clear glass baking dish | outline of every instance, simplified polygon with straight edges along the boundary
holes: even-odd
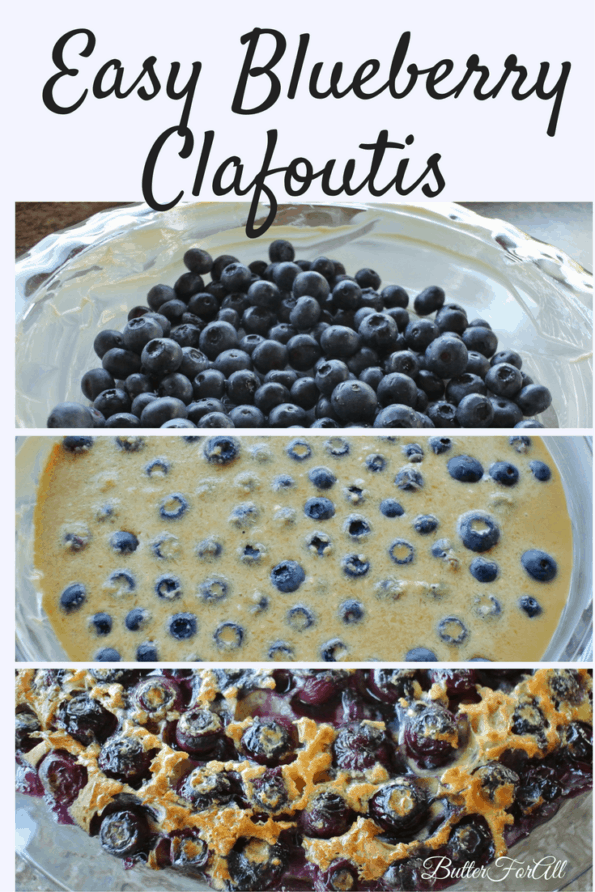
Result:
[[[158,282],[173,284],[183,270],[183,253],[198,243],[213,254],[230,253],[247,262],[265,256],[269,241],[281,237],[293,240],[301,257],[311,258],[324,253],[344,262],[350,273],[366,265],[375,268],[386,282],[397,282],[414,294],[430,284],[441,284],[449,298],[489,321],[498,336],[501,347],[520,351],[528,373],[551,389],[554,403],[540,418],[547,427],[588,428],[592,427],[592,276],[560,250],[535,240],[503,221],[484,218],[456,204],[434,203],[423,205],[286,205],[279,208],[275,222],[262,239],[248,240],[244,232],[248,203],[192,203],[159,214],[143,204],[106,211],[73,228],[49,236],[16,262],[17,325],[16,330],[16,426],[30,429],[44,427],[52,406],[64,400],[81,401],[80,380],[83,373],[99,364],[92,347],[96,333],[103,328],[122,328],[130,308],[144,303],[147,291]]]
[[[148,889],[157,892],[209,892],[209,886],[168,870],[156,872],[139,866],[125,872],[122,863],[102,850],[97,838],[89,838],[79,827],[56,825],[44,801],[18,793],[16,797],[16,847],[19,854],[46,877],[68,892],[103,892],[108,889],[118,892],[143,892]],[[511,892],[559,892],[592,867],[592,821],[593,799],[591,792],[564,803],[552,820],[536,828],[530,836],[512,847],[509,856],[522,864],[514,869],[531,866],[542,858],[553,857],[557,861],[567,862],[562,875],[551,879],[534,879],[505,875],[504,865],[491,867],[492,879],[461,880],[450,888],[454,892],[491,892],[498,888]]]
[[[557,629],[543,657],[543,661],[584,661],[592,659],[593,624],[592,619],[593,565],[592,504],[592,438],[573,436],[547,436],[544,440],[561,474],[573,530],[573,566],[569,596]],[[66,661],[67,657],[43,612],[33,562],[33,515],[39,478],[55,439],[51,436],[17,437],[16,472],[16,643],[18,660],[33,661]],[[521,653],[518,660],[523,661]]]

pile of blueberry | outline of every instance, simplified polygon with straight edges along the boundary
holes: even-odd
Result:
[[[263,675],[254,669],[200,671],[167,669],[151,673],[133,669],[90,669],[83,687],[70,670],[29,670],[16,714],[17,789],[44,798],[60,823],[73,823],[70,808],[92,775],[95,793],[103,806],[91,810],[89,831],[107,852],[123,860],[126,867],[149,861],[152,868],[167,868],[214,883],[224,867],[228,892],[247,890],[368,890],[442,890],[456,881],[456,875],[427,884],[423,862],[427,857],[445,857],[459,870],[467,861],[482,866],[556,812],[562,801],[588,789],[592,782],[592,725],[568,718],[575,707],[588,704],[590,680],[584,673],[566,669],[540,670],[540,685],[530,687],[531,669],[376,669],[351,672],[275,669],[273,694]],[[333,734],[320,737],[313,767],[301,766],[306,798],[292,779],[303,745],[296,725],[303,718],[330,726]],[[500,717],[483,758],[469,713],[498,690],[506,721]],[[465,799],[439,780],[444,771],[456,764],[474,793]],[[386,861],[367,874],[366,844],[381,833]],[[310,847],[327,843],[338,853],[321,867]],[[509,745],[497,759],[488,753],[502,738]],[[225,827],[225,858],[213,844]],[[231,731],[237,709],[251,717]],[[250,695],[258,695],[256,712],[250,711]],[[114,797],[114,779],[124,785]],[[211,691],[207,699],[200,694],[204,685]],[[32,753],[42,737],[45,745]]]
[[[380,428],[468,427],[473,428],[544,427],[528,417],[544,412],[552,402],[549,390],[521,370],[522,358],[513,350],[498,351],[498,339],[485,319],[468,319],[464,307],[446,302],[443,289],[430,285],[413,299],[413,316],[408,313],[409,295],[401,286],[389,285],[380,290],[380,275],[368,267],[348,276],[342,263],[322,256],[311,261],[296,259],[292,244],[278,239],[269,246],[269,262],[260,259],[246,266],[230,254],[213,258],[201,248],[190,248],[183,257],[187,270],[172,287],[158,283],[147,294],[147,305],[132,308],[123,331],[102,330],[93,345],[103,366],[84,373],[80,389],[92,406],[67,401],[53,408],[46,423],[49,428],[156,428],[161,427],[256,428],[372,426]]]

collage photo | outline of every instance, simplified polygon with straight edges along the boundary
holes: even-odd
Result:
[[[423,16],[417,7],[380,43],[397,46],[387,74],[382,53],[351,70],[372,51],[370,28],[346,17],[324,62],[313,61],[334,30],[324,8],[308,26],[263,2],[260,17],[231,0],[229,33],[222,9],[191,13],[216,24],[226,65],[215,45],[194,49],[188,33],[173,50],[168,26],[139,27],[139,47],[115,48],[96,11],[82,14],[60,0],[58,16],[34,42],[47,47],[28,106],[52,158],[55,128],[63,128],[65,147],[78,125],[86,160],[63,158],[47,188],[16,169],[13,202],[15,259],[14,426],[9,405],[3,438],[15,443],[15,870],[0,891],[41,892],[593,892],[593,173],[578,155],[575,170],[534,192],[567,139],[567,111],[579,100],[585,40],[572,56],[563,25],[556,55],[554,20],[540,21],[541,45],[532,45],[530,17],[519,11],[517,59],[502,22],[490,39],[474,18],[440,58],[436,33],[422,51]],[[447,166],[456,128],[469,126],[469,141],[493,140],[504,167],[505,115],[522,128],[509,192],[497,164]],[[416,152],[427,114],[458,122],[410,189],[419,161],[389,161],[389,150]],[[158,136],[143,168],[131,147],[145,144],[151,86],[155,121],[174,104],[180,123]],[[120,167],[135,170],[127,192],[121,175],[95,164],[122,137]],[[206,87],[217,57],[222,67],[218,123]],[[267,130],[266,162],[248,190],[252,152]],[[353,126],[370,171],[361,188],[362,160],[347,142]],[[191,155],[193,192],[174,186]],[[387,118],[388,103],[402,99],[401,121]],[[137,23],[126,9],[122,33],[129,37]],[[181,59],[164,76],[166,50]],[[392,163],[391,191],[378,185]],[[593,148],[591,106],[584,140]],[[188,0],[171,5],[190,16]]]

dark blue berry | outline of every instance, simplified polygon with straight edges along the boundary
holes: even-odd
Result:
[[[543,609],[535,598],[528,596],[522,596],[518,602],[520,607],[529,618],[535,618],[543,613]]]
[[[415,313],[419,316],[427,316],[434,312],[438,311],[443,307],[445,300],[445,294],[442,288],[438,286],[429,286],[417,295],[414,300],[414,307]]]
[[[551,470],[547,464],[537,460],[532,460],[529,464],[529,468],[536,479],[541,482],[547,482],[551,477]]]
[[[102,648],[94,655],[94,660],[100,662],[121,662],[121,655],[116,649],[112,648]]]
[[[519,436],[511,436],[509,439],[509,443],[515,451],[520,454],[524,454],[528,451],[531,446],[531,437],[526,436],[517,435]]]
[[[482,479],[484,471],[480,462],[475,458],[465,455],[459,455],[450,459],[447,464],[448,473],[454,479],[460,482],[471,483],[476,483]]]
[[[424,483],[421,473],[415,469],[406,467],[400,470],[397,474],[394,482],[399,489],[410,492],[416,492],[423,487]]]
[[[380,472],[384,470],[386,466],[387,462],[385,457],[379,454],[371,454],[366,457],[365,463],[368,470],[374,472]]]
[[[490,466],[489,473],[494,480],[502,485],[509,487],[516,485],[519,479],[519,471],[515,466],[508,462],[495,462]]]
[[[124,531],[118,531],[111,536],[110,540],[110,544],[114,551],[124,555],[133,553],[137,549],[139,542],[138,538],[132,533]]]
[[[362,517],[356,515],[348,518],[344,526],[345,531],[353,538],[360,538],[366,536],[370,533],[370,527],[367,521]]]
[[[142,662],[158,662],[158,651],[156,645],[150,642],[148,642],[138,646],[136,656],[137,661]]]
[[[408,458],[410,462],[418,463],[422,461],[424,453],[422,447],[418,444],[407,444],[402,447],[402,451],[404,455]]]
[[[456,409],[456,418],[461,427],[468,427],[477,428],[490,427],[493,421],[494,411],[492,404],[489,398],[479,393],[470,393],[461,400]]]
[[[143,628],[146,624],[149,618],[148,612],[142,608],[137,607],[132,609],[127,615],[125,621],[126,628],[131,631],[137,631]]]
[[[548,388],[542,385],[531,384],[522,388],[515,398],[515,401],[522,411],[525,416],[538,414],[546,410],[551,404],[552,398],[551,393]]]
[[[273,586],[283,593],[290,593],[296,591],[302,584],[306,577],[304,570],[296,561],[290,560],[286,560],[274,567],[271,572],[270,576]]]
[[[424,355],[425,367],[440,378],[456,378],[464,373],[467,365],[468,357],[468,351],[463,341],[451,334],[443,334],[431,341],[427,347]]]
[[[91,428],[95,427],[95,422],[91,410],[87,407],[81,404],[73,402],[63,402],[54,407],[47,419],[46,426],[49,428]],[[125,392],[118,391],[126,407],[129,407],[130,401]],[[103,393],[115,393],[115,389],[111,389]],[[99,406],[97,407],[101,413],[104,414]],[[101,399],[101,395],[96,399]]]
[[[500,530],[494,519],[484,511],[468,511],[460,517],[458,523],[458,532],[465,547],[477,553],[483,553],[496,545],[500,538]]]
[[[308,500],[304,506],[304,511],[307,517],[313,520],[327,520],[333,517],[335,513],[335,508],[332,501],[323,497],[317,497]]]
[[[557,574],[557,563],[549,554],[537,549],[532,549],[523,553],[521,560],[522,565],[530,577],[540,582],[548,582],[555,578]]]
[[[169,632],[176,640],[185,640],[194,636],[197,631],[197,619],[192,613],[179,613],[172,616],[169,621]]]
[[[358,624],[364,617],[365,612],[362,603],[352,598],[341,603],[339,607],[339,616],[345,624]]]
[[[393,518],[402,516],[404,513],[404,508],[398,502],[393,499],[385,499],[380,504],[380,510],[383,515],[388,518]]]
[[[491,583],[499,576],[499,569],[497,563],[480,557],[474,559],[471,563],[469,568],[472,576],[480,583]]]
[[[66,588],[62,593],[60,597],[60,606],[63,611],[68,614],[75,612],[82,606],[86,599],[86,589],[84,585],[79,583],[73,583]]]
[[[491,392],[497,396],[509,399],[514,399],[520,391],[522,386],[522,376],[520,370],[511,364],[505,363],[493,365],[485,376],[485,383]]]
[[[415,551],[412,545],[406,541],[401,539],[395,539],[389,548],[388,552],[391,558],[396,564],[403,565],[413,562],[415,555]]]
[[[422,535],[427,535],[435,531],[438,527],[439,523],[438,519],[433,515],[418,515],[414,520],[413,524],[415,531]]]
[[[62,442],[63,448],[67,451],[77,454],[81,454],[87,452],[92,448],[94,441],[94,437],[86,437],[66,436]]]
[[[423,647],[416,647],[409,650],[405,656],[405,660],[409,662],[438,662],[437,656],[431,651]]]
[[[428,442],[430,447],[435,454],[439,455],[449,451],[453,445],[453,441],[447,437],[431,437]]]
[[[343,557],[341,564],[344,574],[351,578],[360,578],[364,576],[369,572],[370,566],[370,562],[360,555],[355,554],[351,554]]]
[[[180,579],[178,577],[170,575],[163,575],[156,580],[155,587],[155,591],[158,597],[165,600],[172,600],[176,599],[182,595],[182,588]]]
[[[336,482],[336,477],[329,468],[323,467],[318,467],[310,470],[308,476],[310,480],[318,490],[329,490]]]
[[[168,520],[175,519],[179,519],[186,511],[188,507],[188,502],[182,494],[178,493],[173,493],[163,498],[160,504],[159,512],[161,517]]]

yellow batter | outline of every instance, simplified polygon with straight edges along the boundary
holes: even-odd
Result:
[[[528,449],[520,452],[506,438],[453,436],[449,449],[436,455],[425,436],[369,437],[329,437],[297,432],[293,435],[233,438],[239,454],[222,464],[210,437],[96,437],[89,449],[72,453],[57,442],[42,476],[35,514],[35,565],[40,574],[44,608],[70,660],[91,660],[104,648],[115,649],[123,661],[144,659],[224,661],[299,660],[401,661],[412,648],[427,647],[443,662],[481,658],[496,660],[540,660],[556,628],[568,594],[572,564],[572,532],[560,476],[541,439],[532,435]],[[482,555],[465,548],[457,525],[462,514],[476,510],[487,512],[500,530],[499,542]],[[521,555],[532,548],[546,552],[557,564],[556,576],[546,583],[531,578],[521,564]],[[463,454],[480,461],[484,476],[477,482],[460,482],[449,474],[448,461]],[[488,472],[494,462],[511,462],[520,474],[514,487],[496,482]],[[498,564],[495,581],[483,584],[473,577],[468,567],[477,557]],[[305,515],[306,502],[322,498],[332,502],[333,517],[315,520]],[[326,468],[335,479],[329,489],[319,489],[311,480],[313,468]],[[553,473],[548,481],[537,480],[528,464],[535,459],[545,462]],[[434,515],[438,528],[423,535],[413,524],[420,515]],[[534,598],[543,612],[531,619],[518,605],[522,596]],[[63,592],[77,584],[83,602],[65,610]],[[403,491],[394,480],[405,469],[405,479],[420,473],[422,484]],[[387,518],[379,507],[386,498],[398,502],[404,513]],[[140,607],[144,613],[137,629],[127,628],[126,619]],[[286,560],[299,565],[288,586],[283,584]],[[441,557],[432,555],[432,545],[446,538]],[[419,444],[423,455],[406,455],[408,444]]]

